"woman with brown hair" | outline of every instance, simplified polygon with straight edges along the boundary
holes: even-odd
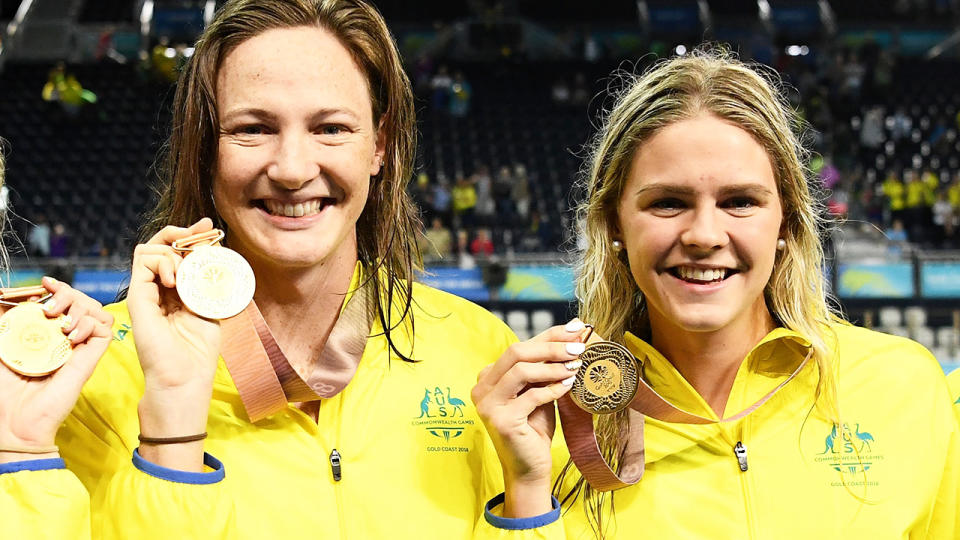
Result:
[[[104,538],[292,538],[297,537],[422,538],[427,530],[455,539],[471,535],[483,496],[499,479],[496,460],[467,396],[478,370],[500,354],[515,338],[506,326],[476,305],[412,282],[420,260],[412,237],[418,221],[405,187],[411,175],[415,135],[412,94],[395,45],[379,12],[360,0],[235,0],[226,2],[202,35],[178,85],[160,202],[147,223],[135,252],[127,301],[107,307],[116,316],[116,338],[59,436],[67,460],[91,493],[94,536]],[[181,282],[194,256],[184,244],[216,241],[213,226],[224,232],[224,244],[248,262],[256,283],[252,302],[238,315],[215,320],[195,314]],[[225,285],[217,301],[232,302],[232,289]],[[238,281],[242,271],[219,268]]]
[[[628,84],[605,119],[593,146],[580,213],[586,244],[576,277],[581,319],[614,344],[583,345],[584,324],[578,320],[513,347],[481,375],[472,395],[504,464],[505,493],[488,504],[486,534],[501,535],[504,529],[529,529],[516,537],[778,538],[955,538],[958,532],[958,490],[960,486],[960,436],[941,369],[930,353],[914,342],[852,326],[830,311],[825,296],[819,202],[809,183],[799,121],[770,79],[726,54],[706,50],[662,62]],[[555,426],[553,401],[558,399],[566,447],[559,443],[552,466],[550,444]],[[561,499],[570,506],[561,521]]]

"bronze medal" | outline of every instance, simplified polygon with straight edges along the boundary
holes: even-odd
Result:
[[[608,341],[599,341],[588,345],[579,358],[582,362],[571,389],[570,394],[574,402],[584,410],[593,414],[609,414],[622,410],[630,404],[637,392],[640,377],[638,360],[622,345]]]
[[[71,355],[72,347],[62,329],[62,316],[48,319],[40,303],[35,302],[21,302],[0,317],[0,360],[14,372],[30,377],[42,377],[55,371],[65,364]]]

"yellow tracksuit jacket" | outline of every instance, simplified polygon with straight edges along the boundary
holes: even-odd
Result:
[[[841,419],[848,429],[836,430],[813,407],[818,374],[812,363],[768,402],[742,420],[726,424],[698,426],[645,421],[646,473],[638,484],[615,492],[613,499],[615,511],[613,522],[608,518],[607,538],[823,540],[958,539],[958,491],[960,484],[960,429],[952,411],[942,369],[928,351],[912,341],[840,323],[832,326],[836,334]],[[739,368],[724,416],[747,408],[790,374],[807,350],[805,338],[784,329],[775,330],[753,349]],[[488,504],[487,520],[478,524],[478,538],[594,538],[579,496],[560,520],[556,510],[553,521],[540,517],[537,529],[522,520],[498,519],[499,499]],[[717,418],[703,399],[655,349],[629,334],[625,344],[639,357],[648,356],[643,373],[652,386],[671,401],[693,412]],[[742,473],[733,450],[738,440],[747,447],[747,470]],[[556,473],[567,460],[564,444],[554,446]],[[561,493],[567,493],[573,482],[567,481]]]
[[[107,306],[115,318],[114,340],[56,439],[69,470],[25,471],[0,475],[13,488],[33,491],[22,497],[12,490],[0,513],[38,507],[39,521],[21,526],[52,538],[82,537],[86,499],[73,473],[89,491],[93,539],[139,539],[400,538],[468,538],[482,516],[483,501],[503,490],[499,462],[468,395],[481,368],[494,361],[516,338],[502,322],[472,303],[417,283],[413,288],[415,332],[412,351],[418,362],[412,364],[391,356],[377,321],[354,378],[341,393],[321,404],[317,423],[294,405],[255,424],[249,422],[232,379],[221,360],[216,376],[205,444],[207,473],[187,473],[158,467],[135,456],[138,432],[137,405],[143,391],[143,380],[124,303]],[[71,503],[75,512],[44,517],[44,508],[57,498]],[[392,335],[401,351],[411,351],[408,333],[397,330]],[[330,455],[335,448],[341,454],[340,479],[335,481]]]
[[[947,376],[949,386],[954,405],[954,409],[960,421],[960,369],[956,369]]]

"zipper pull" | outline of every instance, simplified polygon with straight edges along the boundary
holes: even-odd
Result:
[[[340,481],[342,477],[341,468],[341,456],[339,452],[334,448],[330,454],[329,458],[331,466],[333,477],[335,481]]]
[[[742,444],[739,440],[734,447],[734,453],[736,457],[741,471],[744,472],[748,470],[747,455],[747,450],[746,446]]]

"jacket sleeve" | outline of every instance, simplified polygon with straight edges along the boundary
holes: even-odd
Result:
[[[945,414],[935,431],[941,429],[950,434],[947,454],[939,487],[933,505],[925,538],[935,539],[944,538],[960,538],[960,427],[955,414]],[[955,410],[957,405],[952,405]]]
[[[84,387],[76,405],[57,434],[57,443],[67,466],[85,486],[90,495],[91,531],[97,540],[196,538],[211,539],[235,537],[234,497],[225,478],[225,467],[210,456],[205,456],[205,473],[190,473],[163,468],[146,461],[135,452],[138,443],[139,425],[137,405],[143,392],[143,378],[130,335],[123,338],[117,327],[124,318],[119,317],[114,329],[115,339]]]
[[[90,540],[90,506],[87,492],[74,474],[64,468],[63,459],[43,459],[9,463],[0,465],[0,538],[50,540],[73,538],[80,540]]]

